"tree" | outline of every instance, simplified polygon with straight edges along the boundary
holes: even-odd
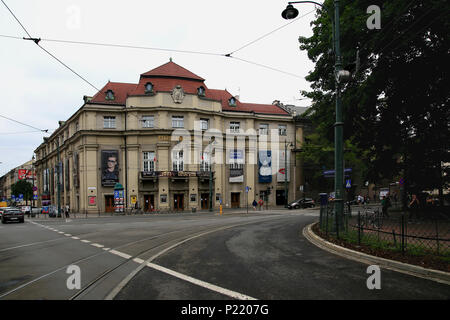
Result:
[[[33,185],[25,180],[19,180],[19,181],[12,185],[11,188],[11,193],[17,197],[20,195],[18,194],[23,194],[24,199],[25,201],[32,200],[33,190],[32,191]]]
[[[344,68],[353,72],[353,79],[343,87],[342,100],[344,115],[344,141],[351,146],[352,157],[359,160],[365,179],[375,182],[402,176],[406,182],[408,191],[417,191],[437,188],[441,191],[450,185],[450,169],[441,164],[450,162],[449,144],[450,138],[449,122],[450,116],[449,106],[450,96],[448,88],[449,78],[449,68],[444,66],[448,58],[450,38],[449,2],[442,0],[394,0],[388,1],[358,0],[341,0],[341,12],[340,27],[341,51]],[[316,148],[334,144],[334,101],[335,97],[334,64],[335,59],[332,47],[332,23],[328,11],[324,9],[318,11],[313,27],[313,34],[310,38],[299,37],[300,49],[307,50],[308,56],[315,63],[315,67],[306,78],[311,84],[312,91],[302,93],[314,101],[309,116],[316,128],[316,132],[322,139],[312,137],[311,141]],[[375,4],[381,8],[381,30],[369,30],[366,23],[370,15],[366,11],[369,6]],[[305,148],[304,158],[322,161],[311,148]],[[333,8],[333,0],[325,0],[324,7]],[[357,54],[361,60],[356,63]]]

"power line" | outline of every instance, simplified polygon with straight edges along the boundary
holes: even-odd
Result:
[[[1,0],[4,5],[23,29],[25,32],[29,37],[30,38],[22,38],[25,40],[33,40],[39,48],[40,48],[45,52],[55,59],[64,66],[91,86],[98,91],[100,90],[97,88],[84,78],[76,72],[73,69],[69,67],[59,59],[41,46],[40,47],[39,43],[42,39],[33,38],[20,21],[14,14],[12,11],[6,4],[3,0]],[[13,37],[8,36],[11,38]]]
[[[282,26],[277,28],[274,30],[270,32],[265,34],[241,47],[231,52],[229,55],[231,55],[249,46],[266,37],[281,29],[286,27],[291,24],[312,13],[316,11],[315,9],[301,16]]]
[[[42,132],[48,132],[48,129],[40,129],[35,127],[21,122],[7,117],[2,115],[0,115],[0,117],[4,118],[11,121],[18,123],[22,125],[27,126],[31,128],[35,129]]]

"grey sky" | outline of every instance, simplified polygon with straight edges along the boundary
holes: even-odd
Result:
[[[197,0],[147,1],[130,0],[122,1],[43,0],[39,1],[15,0],[4,0],[31,35],[36,38],[119,44],[222,54],[230,53],[289,22],[280,17],[288,1]],[[233,59],[221,56],[193,54],[147,50],[112,48],[41,41],[41,45],[56,56],[99,89],[108,81],[137,83],[140,74],[164,64],[172,57],[173,61],[205,79],[209,88],[226,89],[235,95],[239,94],[242,102],[270,103],[274,100],[280,100],[285,103],[307,106],[308,100],[294,100],[302,98],[299,91],[309,89],[309,84],[303,79],[314,66],[305,53],[299,50],[298,35],[309,36],[313,33],[310,24],[316,13],[312,13],[235,53],[234,57],[275,68],[299,76],[297,77]],[[82,104],[83,95],[94,95],[96,91],[36,46],[33,42],[0,37],[1,103],[0,114],[38,128],[53,130],[58,126],[58,120],[67,120]],[[35,131],[31,128],[0,118],[0,176],[17,166],[31,159],[34,150],[42,141],[42,137],[50,135]],[[0,2],[0,35],[27,37],[24,31],[3,4]],[[316,9],[314,5],[297,5],[301,16]]]

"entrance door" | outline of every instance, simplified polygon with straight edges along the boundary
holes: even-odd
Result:
[[[201,208],[204,209],[209,209],[209,193],[202,193],[201,196]]]
[[[114,196],[112,195],[105,195],[105,212],[114,212]]]
[[[180,211],[184,209],[183,198],[184,200],[184,195],[182,194],[174,194],[174,210]]]
[[[240,193],[231,193],[231,208],[239,208],[240,204]]]
[[[283,190],[277,190],[276,193],[276,205],[285,205],[286,198],[285,197],[285,191]]]
[[[144,211],[148,212],[153,211],[155,210],[154,195],[144,195]]]

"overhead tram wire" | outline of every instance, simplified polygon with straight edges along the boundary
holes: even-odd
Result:
[[[22,38],[25,40],[31,40],[35,42],[37,46],[56,60],[61,64],[87,83],[97,91],[101,91],[93,85],[88,81],[76,72],[71,68],[69,67],[63,62],[51,53],[40,45],[39,46],[39,42],[42,40],[39,38],[33,38],[27,30],[16,16],[3,0],[0,0],[4,5],[19,24],[25,32],[29,37],[30,38]]]
[[[42,132],[48,133],[49,130],[47,129],[40,129],[30,125],[24,123],[7,117],[2,115],[0,115],[0,117],[4,118],[6,119],[20,124],[34,129]]]

